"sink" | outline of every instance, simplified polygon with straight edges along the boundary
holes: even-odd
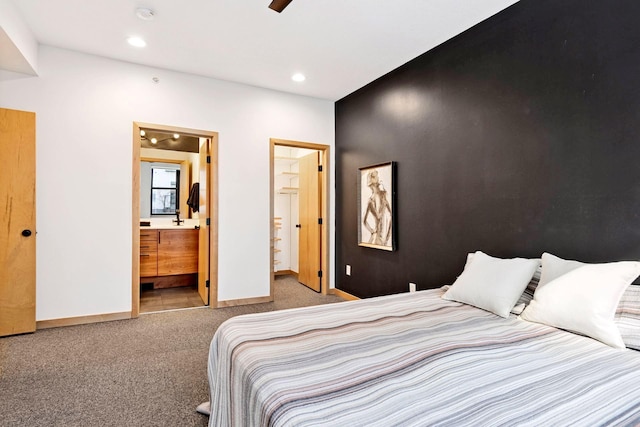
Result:
[[[184,222],[179,225],[171,221],[174,218],[154,218],[152,219],[144,218],[140,220],[140,228],[163,229],[175,229],[179,228],[181,229],[185,228],[192,229],[199,225],[199,219],[184,219]]]

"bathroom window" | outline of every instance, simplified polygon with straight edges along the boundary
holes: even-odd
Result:
[[[152,177],[151,182],[151,215],[175,215],[179,199],[180,177],[180,170],[167,168],[151,168]]]

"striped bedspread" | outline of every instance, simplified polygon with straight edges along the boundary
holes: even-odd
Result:
[[[615,350],[589,338],[519,320],[515,316],[505,319],[472,307],[440,299],[441,289],[357,301],[235,317],[222,324],[212,340],[208,364],[211,393],[211,426],[556,426],[640,425],[640,352],[632,350]]]

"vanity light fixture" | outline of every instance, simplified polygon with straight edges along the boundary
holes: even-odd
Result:
[[[140,37],[134,36],[130,36],[127,40],[128,43],[132,46],[141,48],[146,46],[146,42]]]
[[[155,145],[159,143],[163,143],[167,141],[176,141],[180,138],[180,134],[176,133],[173,133],[171,137],[169,137],[162,139],[158,140],[158,138],[154,137],[151,138],[147,135],[145,130],[141,129],[140,132],[141,140],[145,141],[149,141],[150,143]]]
[[[306,80],[306,77],[301,73],[297,73],[292,75],[291,79],[296,82],[302,82]]]

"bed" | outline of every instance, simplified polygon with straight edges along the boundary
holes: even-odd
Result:
[[[550,326],[525,320],[515,314],[529,287],[511,305],[513,310],[505,317],[469,304],[442,298],[450,287],[306,308],[239,316],[228,320],[219,327],[211,343],[208,365],[211,405],[210,426],[414,426],[437,425],[473,426],[554,425],[640,425],[640,351],[612,347],[592,338]],[[633,285],[634,298],[640,296]]]

